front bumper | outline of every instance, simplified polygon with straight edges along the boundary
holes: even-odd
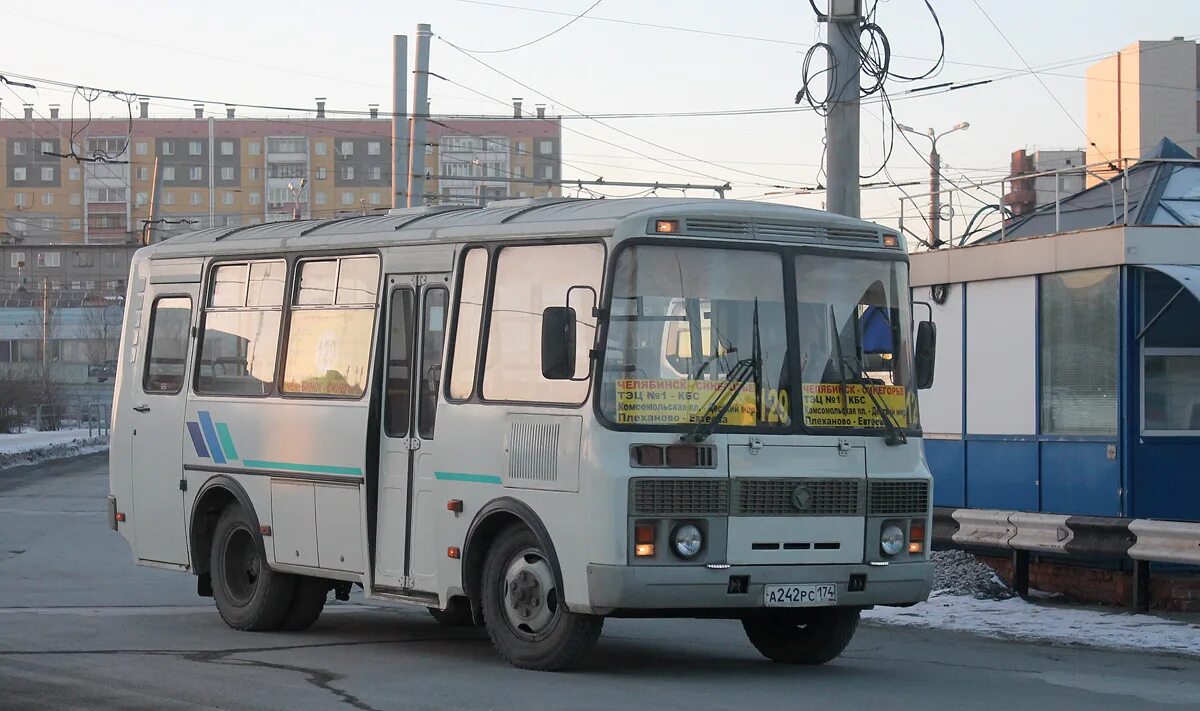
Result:
[[[588,564],[588,586],[590,605],[594,614],[605,614],[617,610],[654,610],[763,608],[763,586],[767,584],[834,583],[838,586],[838,605],[856,607],[879,605],[906,605],[926,600],[931,590],[934,566],[929,560],[880,566],[861,564],[798,565],[745,565],[713,570],[702,566],[633,566]],[[749,576],[749,583],[745,593],[729,594],[731,576]],[[851,575],[866,575],[866,584],[862,590],[849,591]]]

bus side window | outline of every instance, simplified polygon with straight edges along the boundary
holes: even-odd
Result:
[[[182,389],[186,364],[188,338],[191,322],[191,299],[185,296],[160,298],[153,305],[150,323],[150,334],[147,345],[146,366],[143,384],[145,392],[155,394],[178,394]]]
[[[488,254],[484,248],[471,248],[463,259],[456,310],[452,358],[450,371],[449,396],[454,399],[463,400],[469,398],[474,390],[476,369],[488,264]]]
[[[425,293],[419,378],[418,427],[419,435],[425,439],[433,439],[438,394],[441,378],[443,348],[445,341],[445,323],[448,292],[446,288],[437,287],[428,289]]]

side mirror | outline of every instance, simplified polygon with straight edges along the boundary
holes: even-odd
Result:
[[[576,351],[576,310],[570,307],[547,307],[542,314],[541,347],[541,368],[543,377],[549,380],[569,380],[575,377]]]
[[[917,389],[930,389],[934,382],[934,378],[936,351],[936,324],[931,321],[921,321],[918,325],[915,347],[915,376]]]

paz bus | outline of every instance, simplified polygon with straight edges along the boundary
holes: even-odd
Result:
[[[484,626],[501,656],[518,667],[552,671],[574,666],[594,647],[606,617],[680,617],[740,619],[752,645],[772,661],[819,665],[838,656],[851,639],[863,608],[917,604],[930,593],[931,477],[923,455],[916,389],[931,384],[935,334],[929,322],[913,323],[904,239],[879,225],[807,209],[734,201],[653,198],[598,200],[541,198],[396,210],[380,215],[215,228],[182,235],[139,249],[131,266],[117,376],[110,458],[109,518],[141,565],[191,572],[227,624],[240,630],[303,630],[317,619],[330,593],[343,601],[357,585],[368,599],[425,606],[441,624]]]

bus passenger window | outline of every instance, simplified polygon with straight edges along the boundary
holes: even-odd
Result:
[[[180,392],[183,386],[191,317],[191,299],[187,297],[169,297],[159,299],[154,303],[150,324],[150,336],[147,348],[144,389],[147,393],[166,394],[175,394]]]
[[[379,268],[376,256],[301,261],[299,265],[298,287],[291,310],[281,388],[284,393],[301,395],[358,398],[365,392],[369,371],[373,329],[377,302]]]
[[[387,357],[385,411],[385,431],[389,437],[406,437],[409,431],[409,420],[412,385],[412,349],[414,298],[413,291],[407,287],[393,290],[390,309],[390,324],[387,348]]]
[[[482,248],[473,248],[466,253],[460,278],[453,345],[453,358],[450,372],[449,397],[457,399],[467,399],[474,389],[475,372],[478,358],[478,348],[488,261],[487,251]]]
[[[209,297],[204,316],[204,327],[199,348],[199,363],[195,388],[198,394],[261,396],[270,392],[274,380],[284,285],[286,277],[286,263],[280,260],[221,265],[213,269]]]
[[[425,293],[419,381],[418,426],[419,435],[427,440],[433,438],[437,403],[441,377],[443,347],[445,340],[445,323],[448,292],[445,288],[429,288]]]

